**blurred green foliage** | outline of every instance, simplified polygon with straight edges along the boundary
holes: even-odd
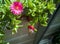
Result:
[[[24,8],[27,8],[28,10],[28,11],[25,15],[29,16],[33,18],[34,19],[29,22],[33,25],[35,25],[38,21],[39,19],[40,24],[43,26],[47,26],[48,14],[53,14],[53,13],[56,8],[55,9],[55,5],[53,1],[54,0],[48,0],[50,1],[46,0],[23,0],[25,1],[21,0],[22,4],[23,2]]]
[[[30,21],[29,20],[29,24],[34,25],[38,23],[39,20],[40,24],[40,25],[45,26],[47,26],[48,22],[47,24],[47,20],[49,19],[48,15],[49,17],[49,14],[53,14],[53,13],[56,8],[56,5],[57,1],[55,4],[53,0],[17,0],[18,1],[22,2],[24,7],[24,13],[25,15],[30,17],[31,18],[33,19]],[[21,16],[17,16],[13,15],[10,11],[10,4],[14,2],[15,1],[17,1],[15,0],[0,0],[0,43],[3,44],[10,44],[3,41],[5,40],[3,40],[5,37],[5,32],[8,28],[8,30],[12,30],[12,34],[13,34],[18,31],[16,30],[20,27],[22,27],[18,25],[21,23],[21,20],[17,20],[17,18],[21,17],[22,15]],[[59,3],[60,0],[58,1]]]

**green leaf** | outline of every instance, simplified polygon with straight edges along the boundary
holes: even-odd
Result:
[[[16,24],[20,24],[21,22],[21,20],[16,20],[15,22]]]
[[[44,26],[47,26],[47,22],[46,22],[40,25]]]
[[[0,37],[4,36],[5,35],[0,33]]]
[[[2,20],[5,16],[6,15],[2,15]]]
[[[35,32],[37,32],[37,29],[34,29]]]
[[[8,41],[7,44],[10,44]]]
[[[6,11],[5,8],[1,7],[0,10],[1,13],[2,11],[5,15]],[[3,9],[2,10],[2,8],[3,8]]]
[[[11,4],[9,0],[4,0],[4,1],[7,6]]]
[[[31,15],[34,17],[36,15],[33,11]]]
[[[2,0],[0,0],[0,4],[2,4]]]
[[[33,7],[33,3],[32,0],[28,0],[28,5],[31,9]]]
[[[53,14],[54,10],[56,10],[55,3],[54,5],[53,1],[50,1],[49,3],[48,1],[47,8],[49,10],[50,14]]]
[[[19,2],[21,1],[19,0],[15,0]]]
[[[17,32],[17,28],[14,28],[12,31],[12,35],[16,33]]]
[[[25,3],[25,0],[20,0],[20,2]]]
[[[11,2],[12,3],[16,1],[17,0],[10,0]]]

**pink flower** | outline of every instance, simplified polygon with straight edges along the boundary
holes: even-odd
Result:
[[[10,7],[11,12],[15,15],[20,15],[23,11],[23,6],[21,2],[13,2]]]
[[[29,32],[34,32],[35,29],[34,26],[30,25],[28,26]]]

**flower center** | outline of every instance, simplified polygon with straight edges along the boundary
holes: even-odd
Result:
[[[18,10],[20,8],[17,6],[15,6],[15,9]]]

